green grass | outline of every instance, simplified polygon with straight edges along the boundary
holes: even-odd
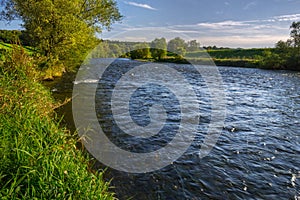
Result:
[[[266,48],[255,48],[251,49],[219,49],[213,50],[215,49],[207,50],[207,52],[212,58],[219,59],[255,59],[259,56],[263,56],[264,51],[267,50]],[[196,58],[200,56],[203,52],[201,51],[197,51],[195,52],[188,52],[186,55],[186,57],[191,58]],[[273,49],[267,49],[269,50],[273,51]]]
[[[189,60],[194,60],[196,61],[200,59],[203,55],[203,53],[207,52],[217,66],[225,66],[244,67],[248,67],[255,68],[259,67],[259,63],[261,59],[264,55],[264,52],[267,50],[273,52],[276,50],[273,48],[254,48],[252,49],[212,49],[205,51],[187,52],[186,57]]]
[[[5,42],[0,42],[0,49],[2,49],[10,51],[13,49],[13,44],[3,43]],[[34,48],[32,47],[26,46],[28,47],[24,46],[26,47],[23,47],[28,54],[31,55],[35,52]]]
[[[0,67],[0,158],[1,162],[0,167],[0,199],[114,199],[113,193],[108,192],[109,187],[109,183],[103,181],[103,172],[92,172],[89,166],[91,162],[88,155],[75,147],[79,140],[67,130],[62,128],[53,110],[56,104],[53,100],[49,91],[41,85],[38,81],[39,72],[35,70],[36,66],[33,64],[32,60],[24,51],[16,52],[14,50],[10,57]]]

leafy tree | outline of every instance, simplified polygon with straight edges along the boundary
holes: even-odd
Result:
[[[22,33],[21,31],[15,30],[0,30],[0,41],[7,43],[16,43],[19,39]]]
[[[294,49],[292,45],[292,41],[290,39],[285,42],[281,40],[276,43],[275,48],[275,53],[279,56],[280,60],[281,68],[283,69],[290,68],[292,62],[293,62],[291,58],[294,57],[293,54]]]
[[[106,58],[110,57],[110,50],[109,45],[107,41],[101,41],[97,46],[91,53],[92,54],[91,57],[94,58]]]
[[[264,68],[279,69],[283,69],[300,70],[300,22],[293,22],[291,26],[290,27],[291,31],[289,36],[292,37],[285,42],[283,41],[279,41],[276,43],[274,52],[270,52],[270,51],[265,52],[260,61],[260,66]]]
[[[300,21],[298,22],[293,22],[291,26],[290,25],[291,33],[290,31],[291,41],[292,45],[293,43],[294,48],[291,48],[291,55],[287,61],[287,65],[288,65],[290,69],[299,70],[300,70]]]
[[[187,45],[187,50],[193,52],[194,51],[198,51],[200,47],[200,42],[199,44],[196,40],[192,40],[188,42]]]
[[[294,47],[300,47],[300,22],[293,22],[291,26],[290,25],[290,29],[292,29],[290,33],[290,35],[292,39],[293,45],[294,43]]]
[[[279,69],[283,68],[284,64],[285,61],[282,58],[280,54],[273,52],[272,52],[269,50],[265,50],[259,64],[261,68],[270,69]]]
[[[146,43],[139,43],[141,44],[137,44],[134,46],[134,50],[130,52],[130,57],[133,59],[144,59],[149,58],[151,53],[150,52],[150,46]]]
[[[183,47],[178,47],[175,53],[175,58],[178,59],[183,59],[186,53],[186,49]]]
[[[277,49],[284,50],[284,51],[290,48],[291,47],[291,43],[289,42],[285,42],[281,40],[279,41],[275,44],[275,48]]]
[[[159,39],[157,38],[151,42],[151,54],[154,59],[159,60],[167,55],[167,43],[165,38],[161,38]]]
[[[111,57],[117,57],[121,56],[122,52],[122,50],[119,45],[115,44],[109,44],[109,48],[111,55]]]
[[[176,54],[176,57],[183,57],[185,55],[186,51],[186,44],[184,40],[179,37],[177,37],[173,39],[168,42],[168,49],[167,47],[168,51],[169,51]]]
[[[61,60],[66,65],[71,65],[78,64],[85,56],[87,51],[94,46],[98,42],[95,36],[95,32],[101,32],[104,28],[109,30],[112,23],[121,19],[121,16],[117,8],[116,2],[113,0],[38,0],[2,0],[2,5],[6,8],[1,12],[2,19],[11,20],[18,18],[22,19],[24,27],[28,36],[33,42],[33,46],[37,47],[42,54],[53,60]]]

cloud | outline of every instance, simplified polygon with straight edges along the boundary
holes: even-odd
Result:
[[[242,47],[246,48],[255,47],[273,47],[276,42],[280,40],[284,40],[288,39],[290,30],[289,27],[292,21],[300,21],[300,13],[298,14],[291,14],[275,16],[263,19],[247,20],[230,20],[215,22],[204,22],[192,24],[182,24],[159,26],[142,27],[134,26],[119,26],[119,28],[116,32],[124,31],[127,38],[121,36],[121,35],[116,39],[121,40],[135,39],[141,41],[151,41],[156,38],[163,37],[169,40],[175,37],[181,37],[188,41],[195,39],[199,41],[203,46],[212,45],[232,47]],[[129,34],[131,38],[128,38]]]
[[[125,1],[124,3],[129,4],[127,5],[132,5],[133,6],[142,8],[152,10],[157,10],[157,9],[147,4],[142,4],[134,2],[128,1],[130,2]]]
[[[282,31],[275,31],[276,29],[270,32],[269,29],[259,29],[255,30],[251,27],[247,27],[241,30],[235,29],[229,30],[220,31],[222,30],[215,30],[207,29],[205,30],[197,25],[175,25],[177,26],[161,27],[141,27],[137,28],[135,27],[123,29],[123,32],[119,34],[112,37],[104,37],[104,39],[124,41],[137,41],[141,42],[148,41],[148,42],[152,41],[156,38],[160,38],[163,37],[169,40],[176,37],[180,37],[187,41],[193,40],[195,39],[200,42],[204,46],[210,46],[214,45],[218,46],[235,48],[240,47],[244,48],[265,47],[273,47],[276,42],[280,40],[286,40],[289,34]]]
[[[241,47],[245,48],[262,47],[272,47],[276,41],[283,40],[287,39],[286,38],[286,37],[287,36],[278,34],[278,35],[271,36],[267,35],[261,35],[249,36],[251,35],[245,36],[230,36],[210,37],[201,37],[198,39],[202,45],[206,46],[210,45],[214,45],[226,47]]]
[[[300,14],[292,14],[290,15],[285,15],[277,16],[273,17],[274,20],[281,21],[296,21],[300,20]]]
[[[227,30],[225,29],[234,29],[250,27],[257,28],[255,29],[262,28],[272,28],[273,25],[277,23],[282,22],[290,23],[294,21],[299,21],[300,19],[300,14],[293,14],[289,15],[285,15],[275,16],[270,18],[257,20],[237,21],[230,20],[217,22],[209,22],[199,23],[196,25],[204,28],[217,29]]]
[[[234,21],[228,20],[230,21],[225,21],[213,23],[198,23],[197,25],[201,27],[215,29],[220,29],[236,27],[246,26],[250,25],[248,23],[241,21]]]

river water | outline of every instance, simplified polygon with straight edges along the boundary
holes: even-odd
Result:
[[[112,179],[113,191],[119,199],[272,199],[300,199],[300,72],[286,71],[273,71],[257,69],[226,67],[217,67],[222,77],[226,95],[226,116],[222,132],[216,144],[209,155],[201,159],[199,153],[203,138],[210,122],[211,107],[208,93],[203,80],[190,65],[166,64],[183,73],[189,83],[200,90],[196,93],[198,98],[200,118],[198,131],[195,132],[195,138],[186,152],[177,160],[162,169],[152,172],[139,174],[127,173],[108,168],[104,177],[108,180]],[[113,121],[112,113],[109,106],[110,100],[110,93],[116,81],[127,71],[141,63],[134,61],[120,60],[114,64],[119,65],[118,71],[112,71],[108,79],[98,83],[93,80],[75,84],[98,84],[96,99],[96,107],[101,125],[108,132],[107,136],[117,145],[127,151],[142,153],[156,150],[163,147],[172,140],[180,122],[180,115],[178,102],[171,92],[157,85],[149,85],[145,88],[141,88],[132,95],[131,104],[136,105],[131,107],[132,117],[136,123],[142,126],[149,123],[149,104],[153,104],[161,98],[148,98],[150,94],[165,98],[160,103],[164,105],[167,110],[171,110],[168,114],[169,120],[163,134],[156,137],[140,140],[129,137],[120,130]],[[51,85],[53,92],[57,96],[69,96],[72,91],[72,84],[64,78],[64,82],[55,83]],[[71,105],[69,104],[59,111],[65,114],[67,123],[71,126],[72,122]],[[102,164],[98,162],[97,166],[103,168]],[[108,87],[103,86],[107,80]],[[142,104],[147,107],[137,106]]]

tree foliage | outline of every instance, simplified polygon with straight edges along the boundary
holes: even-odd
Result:
[[[91,53],[92,58],[109,58],[122,57],[125,52],[125,47],[120,44],[112,43],[108,41],[101,41],[97,46]]]
[[[0,30],[0,40],[1,42],[10,43],[15,43],[20,37],[22,33],[21,31],[17,30]]]
[[[121,19],[121,16],[117,8],[116,2],[113,0],[38,0],[2,0],[2,4],[6,8],[1,12],[2,19],[11,20],[18,18],[22,19],[25,31],[32,42],[32,45],[36,47],[40,50],[41,54],[46,56],[50,59],[59,60],[63,61],[67,65],[72,65],[76,64],[84,58],[87,51],[93,47],[97,42],[95,35],[96,32],[100,32],[104,29],[110,29],[112,23]]]
[[[294,47],[300,47],[300,22],[293,22],[291,26],[290,25],[290,29],[292,29],[290,33],[290,34]]]
[[[300,22],[293,22],[291,26],[290,27],[291,31],[290,33],[290,37],[291,38],[286,41],[278,41],[275,46],[275,50],[273,53],[269,52],[265,52],[260,62],[260,66],[264,68],[279,69],[283,69],[300,70]]]
[[[150,51],[150,47],[149,44],[145,43],[142,43],[138,44],[134,46],[134,50],[130,52],[130,57],[133,59],[139,59],[137,58],[144,59],[149,58],[151,55]]]
[[[185,41],[179,37],[177,37],[173,39],[168,42],[168,49],[167,47],[168,51],[169,51],[175,54],[175,57],[180,58],[184,57],[185,53],[186,53],[186,49],[187,47]]]
[[[195,40],[190,40],[192,41],[188,41],[187,44],[187,50],[191,52],[198,51],[200,48],[200,43],[199,43]]]
[[[159,60],[166,56],[167,54],[167,43],[165,38],[159,38],[161,39],[156,38],[156,39],[152,41],[150,47],[151,45],[151,54],[154,59]]]

